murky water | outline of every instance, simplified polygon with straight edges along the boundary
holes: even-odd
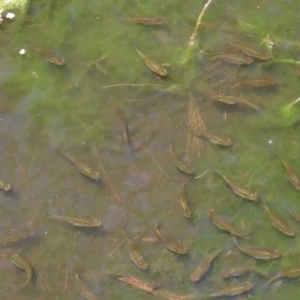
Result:
[[[235,264],[252,262],[270,275],[289,266],[298,264],[300,227],[285,211],[285,205],[300,213],[299,192],[289,182],[283,165],[274,152],[300,173],[298,135],[299,108],[296,103],[289,112],[285,106],[299,97],[297,72],[300,62],[299,23],[298,19],[299,5],[292,1],[213,1],[206,12],[193,46],[188,43],[197,19],[206,1],[67,1],[30,1],[26,13],[16,12],[16,18],[1,25],[0,103],[0,179],[12,185],[13,191],[0,193],[0,237],[15,231],[30,229],[36,231],[34,236],[6,246],[29,260],[35,271],[30,287],[20,288],[26,279],[26,274],[4,259],[0,260],[0,296],[10,299],[81,299],[80,285],[75,278],[75,270],[93,293],[101,299],[151,299],[155,296],[121,282],[107,271],[134,277],[179,295],[194,295],[198,298],[218,290],[229,282],[252,282],[255,286],[245,297],[256,299],[295,299],[299,296],[298,279],[286,279],[277,282],[265,290],[267,280],[259,275],[251,274],[223,282],[219,271]],[[238,231],[253,232],[252,236],[239,240],[240,244],[279,250],[283,255],[279,260],[257,261],[239,252],[229,234],[216,228],[206,214],[209,207],[229,220]],[[218,170],[229,178],[256,191],[275,213],[291,224],[296,237],[289,237],[276,230],[269,221],[261,203],[253,203],[236,196],[216,173],[205,171]],[[228,42],[253,46],[272,54],[273,59],[242,66],[212,60],[212,54],[230,47]],[[188,181],[186,188],[187,198],[193,214],[189,220],[183,216],[179,201],[180,186],[188,177],[175,168],[169,150],[171,143],[176,154],[195,168],[197,176],[206,172],[202,177]],[[222,147],[197,138],[191,139],[188,126],[202,126],[200,116],[193,104],[197,106],[207,129],[232,140],[232,147]],[[183,243],[189,250],[188,255],[182,256],[169,252],[158,239],[154,226],[160,223],[165,231]],[[149,271],[142,271],[131,261],[123,233],[125,223],[127,235],[138,244],[149,264]],[[218,249],[223,249],[207,275],[198,283],[191,283],[190,275],[203,258]],[[78,228],[48,215],[100,218],[102,225],[96,228]],[[99,172],[102,180],[95,181],[83,176],[70,161],[58,152],[57,147]],[[230,106],[213,100],[213,92],[243,97],[260,108],[260,113],[244,105]],[[160,64],[168,63],[168,78],[160,78],[148,69],[136,52],[136,48]],[[257,87],[234,87],[241,79],[273,76],[278,82],[275,86]],[[128,122],[134,151],[130,151],[120,132],[114,109],[120,108]],[[165,25],[145,26],[122,18],[152,16],[165,18]],[[52,64],[29,46],[62,55],[67,63],[63,67]],[[23,47],[26,51],[25,56],[18,53]]]

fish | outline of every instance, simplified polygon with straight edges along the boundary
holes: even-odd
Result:
[[[240,246],[237,242],[236,238],[233,235],[232,237],[234,242],[238,249],[243,253],[255,258],[259,260],[267,260],[276,259],[281,257],[281,253],[279,251],[270,249],[253,247],[249,246],[245,247]]]
[[[164,77],[168,75],[168,74],[167,70],[160,66],[150,58],[144,54],[138,49],[136,48],[137,53],[139,56],[144,62],[149,69],[156,74],[162,77]]]
[[[63,57],[59,55],[54,53],[54,52],[47,51],[31,46],[27,46],[32,49],[38,53],[43,57],[49,62],[58,66],[63,66],[65,63],[65,61]]]
[[[242,264],[244,265],[240,265],[228,268],[229,269],[223,269],[221,272],[222,279],[223,278],[229,278],[243,275],[243,274],[251,272],[251,273],[254,272],[264,276],[266,276],[266,274],[261,270],[259,268],[252,264]]]
[[[244,234],[238,233],[227,220],[216,214],[214,209],[209,209],[207,213],[209,217],[212,221],[218,228],[222,230],[227,231],[233,235],[239,237],[243,237],[247,236],[252,235],[252,233]]]
[[[119,108],[115,108],[114,111],[114,113],[117,123],[119,129],[122,134],[123,138],[125,141],[130,150],[132,150],[132,145],[129,132],[129,127],[126,119],[123,113]]]
[[[191,274],[191,278],[192,282],[196,282],[200,280],[207,272],[210,268],[212,263],[217,256],[223,251],[223,249],[219,249],[210,254],[205,258],[203,260],[198,266],[195,271]]]
[[[1,189],[7,192],[12,190],[12,188],[11,184],[7,183],[2,180],[0,180],[0,189]]]
[[[149,266],[143,255],[138,249],[136,245],[129,239],[125,231],[126,224],[125,226],[124,224],[123,231],[124,237],[128,245],[129,249],[130,256],[132,260],[140,269],[145,271],[149,269]]]
[[[263,87],[276,85],[278,83],[276,79],[273,77],[270,77],[266,78],[251,78],[242,80],[236,83],[232,88],[244,86],[259,87]]]
[[[295,236],[294,230],[285,222],[277,216],[271,212],[269,208],[265,202],[263,202],[264,209],[267,214],[270,221],[274,227],[284,234],[290,236]]]
[[[246,283],[233,283],[229,284],[224,288],[216,292],[205,296],[199,299],[214,298],[215,298],[223,296],[232,296],[239,295],[252,289],[254,286],[253,284],[249,282],[244,282]]]
[[[7,235],[3,237],[0,237],[0,244],[5,245],[6,245],[18,242],[21,240],[26,239],[26,238],[31,236],[35,234],[35,232],[31,230],[26,230],[22,231],[12,232]]]
[[[285,208],[288,213],[293,217],[296,222],[300,222],[300,214],[295,212],[289,208],[285,207],[287,208]]]
[[[232,141],[228,138],[225,138],[215,133],[208,130],[197,129],[193,129],[192,132],[195,136],[203,137],[210,141],[211,143],[216,144],[223,146],[230,146],[232,145]]]
[[[249,189],[235,182],[234,182],[223,175],[220,172],[216,171],[212,171],[220,175],[225,182],[232,190],[235,194],[245,199],[252,201],[258,201],[258,194],[255,192],[250,191]]]
[[[212,60],[221,60],[232,64],[241,65],[248,65],[254,63],[254,61],[251,57],[238,53],[226,53],[222,54],[219,54],[213,57]]]
[[[261,109],[256,105],[248,101],[243,98],[239,97],[225,95],[214,92],[212,95],[213,99],[217,100],[219,102],[230,105],[237,105],[235,104],[243,105],[245,106],[253,109],[260,113],[261,111]]]
[[[3,253],[1,255],[2,257],[11,261],[14,265],[20,269],[25,271],[26,275],[26,280],[24,284],[22,286],[23,288],[27,286],[29,283],[31,281],[33,272],[31,264],[29,263],[27,259],[23,257],[18,254],[13,252],[9,249],[5,249]]]
[[[81,294],[86,300],[99,300],[99,298],[94,295],[87,286],[80,278],[77,272],[75,270],[75,277],[77,282],[78,282]]]
[[[293,186],[299,191],[300,191],[300,180],[298,175],[296,171],[287,163],[276,153],[274,153],[281,161],[286,171],[288,178],[288,179]]]
[[[159,230],[159,226],[157,224],[155,227],[156,232],[158,236],[161,240],[167,249],[172,252],[183,255],[188,253],[187,249],[182,245],[182,244],[168,236],[163,232]]]
[[[157,25],[163,25],[165,23],[165,19],[164,18],[156,17],[133,17],[131,18],[122,18],[123,21],[128,21],[141,24],[144,25],[150,26]]]
[[[267,60],[271,59],[271,54],[267,52],[261,50],[257,50],[252,47],[246,46],[247,45],[235,44],[229,42],[233,47],[239,50],[245,55],[256,59],[263,60]]]
[[[297,266],[292,266],[288,267],[281,271],[280,271],[271,277],[268,281],[266,285],[268,286],[270,284],[280,279],[285,277],[290,278],[299,277],[300,275],[300,265],[295,265]]]
[[[190,166],[189,165],[182,162],[173,151],[172,144],[170,144],[170,153],[172,157],[173,162],[176,168],[185,173],[189,175],[193,175],[195,174],[195,170]]]
[[[74,158],[70,155],[58,148],[57,150],[64,156],[75,166],[78,171],[87,177],[94,180],[98,181],[100,178],[100,176],[98,172],[91,169],[91,168],[84,164],[80,162]]]
[[[66,216],[52,215],[48,214],[48,216],[55,219],[62,220],[71,224],[77,227],[98,227],[101,225],[101,221],[95,218],[73,217],[75,216]]]
[[[180,193],[179,200],[182,210],[184,217],[189,218],[192,216],[192,213],[186,198],[186,194],[185,189],[186,189],[186,185],[189,180],[186,180],[182,185],[180,189]]]

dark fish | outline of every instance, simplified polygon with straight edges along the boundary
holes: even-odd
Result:
[[[81,294],[86,300],[99,300],[99,298],[94,295],[87,286],[80,278],[77,272],[75,270],[75,277],[77,282],[78,282]]]
[[[225,182],[232,190],[235,194],[245,199],[253,201],[258,201],[258,196],[256,192],[253,192],[251,191],[247,188],[235,182],[234,182],[223,175],[219,172],[217,171],[213,171],[216,173],[220,175]]]
[[[79,217],[67,216],[51,215],[47,215],[50,217],[56,219],[65,221],[75,226],[80,227],[98,227],[101,225],[101,221],[97,219],[93,218],[87,218]]]
[[[210,268],[212,263],[217,256],[224,250],[222,249],[220,249],[212,253],[205,258],[191,275],[191,280],[194,282],[196,282],[200,280],[206,273]]]
[[[76,168],[76,169],[84,175],[94,180],[98,181],[100,178],[100,177],[99,173],[91,169],[91,168],[84,164],[80,162],[68,154],[63,151],[59,149],[57,149],[60,153],[66,157]]]
[[[211,143],[216,144],[223,146],[230,146],[232,145],[232,141],[230,139],[226,138],[223,137],[213,132],[207,130],[195,129],[196,130],[191,130],[194,135],[205,138],[211,142]]]
[[[27,278],[25,282],[22,286],[22,287],[26,287],[28,285],[32,278],[32,268],[29,262],[23,257],[18,254],[14,253],[9,249],[5,249],[3,253],[1,255],[2,257],[11,261],[14,265],[20,269],[24,270],[26,274]]]
[[[265,210],[267,214],[269,219],[274,227],[286,235],[290,236],[294,236],[295,234],[293,230],[287,223],[277,216],[272,212],[271,212],[269,208],[265,202],[263,202],[263,205]]]
[[[180,194],[179,199],[182,210],[183,215],[187,218],[190,218],[192,215],[192,213],[187,201],[186,197],[186,193],[185,191],[186,185],[189,180],[186,180],[182,185],[180,190]]]
[[[47,51],[31,46],[28,47],[34,50],[47,60],[49,62],[58,66],[62,66],[66,63],[65,62],[64,58],[58,55],[53,52],[51,52]]]
[[[244,282],[246,283],[237,283],[229,284],[224,288],[216,292],[203,297],[199,299],[214,298],[225,296],[234,296],[239,295],[252,289],[254,285],[253,284],[249,282]]]
[[[173,162],[176,168],[185,173],[189,175],[193,175],[195,174],[195,170],[190,166],[188,164],[184,164],[177,156],[173,151],[172,145],[170,145],[170,153],[172,157]]]
[[[164,18],[156,17],[134,17],[132,18],[122,18],[123,21],[128,21],[141,24],[144,25],[151,26],[156,25],[160,25],[164,24],[165,20]]]
[[[158,226],[155,226],[155,229],[157,234],[165,246],[168,250],[175,253],[184,255],[185,254],[188,252],[186,248],[181,244],[177,241],[173,239],[167,235],[163,232],[159,230]]]

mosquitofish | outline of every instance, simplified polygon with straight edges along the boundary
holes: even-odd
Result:
[[[285,207],[287,208],[285,208],[286,210],[290,215],[296,222],[300,222],[300,214],[295,212],[289,208]]]
[[[216,251],[207,256],[199,265],[196,269],[191,275],[191,280],[194,282],[196,282],[200,280],[207,272],[210,268],[212,263],[217,256],[224,250],[222,249],[220,249]]]
[[[275,228],[286,235],[290,236],[294,236],[295,234],[292,228],[285,222],[280,218],[277,216],[272,212],[271,212],[269,208],[265,202],[263,202],[264,209],[267,214],[270,221]]]
[[[195,170],[190,166],[187,164],[183,163],[173,151],[172,145],[170,145],[170,153],[172,157],[173,162],[176,168],[185,173],[189,175],[193,175],[195,174]]]
[[[63,66],[65,63],[65,61],[63,57],[58,55],[53,52],[47,51],[40,49],[37,48],[32,46],[27,46],[32,49],[38,53],[43,57],[49,62],[58,66]]]
[[[201,137],[203,137],[210,141],[211,143],[216,144],[223,146],[230,146],[232,145],[232,141],[230,139],[222,137],[215,133],[207,130],[195,129],[197,130],[191,130],[194,135]]]
[[[119,108],[115,108],[114,110],[114,114],[117,122],[118,123],[117,125],[119,129],[122,134],[123,138],[131,151],[132,149],[132,145],[129,132],[129,128],[128,123],[123,113]]]
[[[220,290],[216,292],[203,297],[204,298],[199,298],[202,299],[211,298],[215,298],[223,296],[232,296],[239,295],[252,289],[254,285],[253,284],[249,282],[244,282],[246,283],[241,283],[235,284],[237,283],[232,284],[228,284],[225,288],[221,289]]]
[[[293,186],[299,191],[300,191],[300,180],[298,175],[296,171],[280,157],[278,154],[274,153],[281,161],[286,171],[288,178],[288,179]]]
[[[243,253],[260,260],[265,260],[276,259],[280,257],[281,255],[281,253],[279,251],[270,249],[260,248],[253,247],[249,246],[245,247],[239,245],[237,242],[236,238],[233,235],[233,240],[238,249]]]
[[[177,241],[168,236],[163,232],[159,230],[159,226],[155,226],[155,229],[157,234],[165,246],[168,250],[175,253],[184,255],[185,254],[188,252],[186,248],[181,244]]]
[[[139,56],[144,62],[149,69],[153,72],[160,76],[164,77],[168,75],[168,74],[167,70],[160,66],[150,58],[144,54],[139,50],[136,48],[137,53]]]
[[[251,57],[243,55],[244,54],[237,53],[229,54],[231,53],[227,53],[223,54],[220,54],[213,57],[212,60],[221,60],[232,64],[241,65],[248,65],[254,63],[254,61]]]
[[[56,149],[64,156],[75,166],[78,171],[87,177],[97,181],[101,178],[100,177],[99,173],[93,170],[89,167],[82,163],[77,160],[70,155],[59,149]]]
[[[191,210],[187,201],[186,194],[186,190],[185,192],[186,186],[186,185],[189,180],[186,180],[182,185],[180,189],[180,193],[179,200],[182,210],[184,217],[189,218],[193,215],[192,214]]]
[[[149,266],[145,259],[143,255],[138,249],[135,243],[130,240],[127,235],[125,231],[126,224],[125,226],[124,224],[123,231],[124,237],[128,245],[129,249],[130,256],[133,262],[142,270],[148,270],[149,268]]]
[[[9,192],[12,188],[11,184],[5,182],[1,180],[0,181],[0,189],[1,189],[7,192],[8,190]]]
[[[300,275],[300,265],[295,265],[297,266],[292,266],[288,267],[281,271],[280,271],[271,277],[268,281],[266,285],[268,286],[270,284],[280,279],[285,277],[290,278],[299,277]]]
[[[271,59],[271,54],[267,52],[259,50],[257,50],[251,47],[245,45],[235,44],[230,43],[233,47],[241,51],[244,55],[261,60],[267,60]]]
[[[221,273],[222,278],[229,278],[243,275],[244,274],[251,272],[254,272],[264,276],[266,276],[263,271],[259,269],[259,268],[252,264],[244,264],[242,265],[235,266],[227,269],[222,270]]]
[[[239,97],[225,95],[217,93],[213,93],[212,96],[213,98],[219,102],[230,105],[237,105],[235,104],[243,105],[247,107],[251,108],[259,112],[259,113],[261,112],[260,108],[256,105],[248,101],[243,98]]]
[[[80,227],[99,227],[101,224],[100,220],[99,220],[95,218],[88,218],[78,217],[68,216],[50,215],[48,214],[49,217],[67,222],[75,226]]]
[[[247,236],[252,235],[252,233],[244,234],[238,233],[227,220],[216,214],[214,209],[209,209],[207,213],[209,217],[212,221],[218,228],[222,230],[227,231],[233,235],[239,237],[243,237]]]
[[[9,233],[9,234],[1,238],[0,239],[0,244],[5,245],[6,245],[18,242],[21,240],[26,239],[26,238],[32,236],[36,232],[29,230],[26,231],[21,231]]]
[[[22,287],[26,287],[28,285],[32,278],[32,272],[33,274],[32,268],[29,262],[23,257],[18,254],[14,253],[9,249],[5,249],[3,253],[1,255],[2,257],[11,261],[14,265],[20,269],[25,271],[27,277],[25,282],[22,286]]]
[[[135,17],[131,18],[125,18],[121,19],[124,21],[128,21],[141,24],[144,25],[152,26],[155,25],[160,25],[164,24],[165,20],[164,18],[156,17]]]
[[[272,86],[277,84],[277,80],[273,77],[268,77],[270,78],[255,78],[247,79],[237,82],[233,87],[233,88],[242,86],[257,87],[261,87]]]
[[[90,300],[99,300],[99,298],[94,295],[87,286],[80,278],[77,272],[75,270],[75,277],[77,282],[78,282],[81,294],[85,299]]]
[[[216,173],[220,175],[225,182],[232,190],[235,194],[245,199],[252,201],[258,201],[258,196],[256,192],[253,192],[251,191],[247,188],[235,182],[234,182],[223,175],[219,172],[217,171],[213,171]]]

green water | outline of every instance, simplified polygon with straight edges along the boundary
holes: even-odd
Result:
[[[0,236],[29,227],[36,232],[34,237],[6,246],[29,260],[35,272],[30,287],[19,288],[25,281],[25,273],[4,259],[0,259],[0,299],[83,299],[74,275],[75,269],[91,291],[101,299],[150,299],[156,297],[124,284],[106,270],[132,276],[150,283],[160,282],[160,287],[180,295],[196,294],[196,299],[220,289],[227,282],[252,282],[255,288],[247,294],[255,299],[299,299],[298,279],[284,279],[264,290],[267,279],[253,273],[221,283],[220,270],[235,264],[256,261],[237,250],[230,235],[216,228],[206,214],[210,207],[231,222],[238,231],[255,233],[250,237],[238,240],[240,244],[275,249],[284,254],[282,258],[272,261],[257,261],[256,265],[271,275],[287,266],[299,264],[299,225],[288,216],[284,208],[286,204],[300,213],[299,192],[288,181],[283,165],[272,153],[276,152],[300,173],[298,135],[299,108],[295,104],[289,116],[282,114],[283,107],[299,97],[297,72],[300,49],[298,26],[299,5],[294,1],[223,1],[213,0],[203,18],[212,28],[201,26],[193,46],[188,43],[197,19],[206,1],[105,1],[68,0],[64,1],[30,1],[24,14],[15,10],[16,18],[0,24],[0,179],[13,185],[13,192],[0,192]],[[188,159],[198,176],[207,170],[218,170],[233,180],[257,192],[273,211],[292,225],[296,237],[288,237],[274,229],[260,203],[253,203],[234,195],[217,174],[209,172],[187,184],[187,197],[193,213],[192,219],[184,219],[179,203],[180,185],[188,177],[175,169],[169,150],[171,142],[175,153]],[[214,67],[210,55],[227,47],[226,40],[257,46],[273,55],[272,60],[247,66],[239,66],[222,63]],[[195,142],[187,152],[190,99],[196,100],[207,128],[233,141],[232,147],[223,148],[203,140],[199,146]],[[125,222],[128,236],[138,235],[137,242],[149,263],[150,271],[142,272],[131,262],[127,245],[120,245],[124,240],[122,229]],[[189,249],[189,254],[181,257],[166,250],[155,234],[155,226],[158,222]],[[244,106],[229,107],[213,101],[211,95],[213,91],[244,97],[261,108],[261,114]],[[82,229],[51,218],[47,214],[81,216],[99,218],[103,224],[98,228]],[[131,138],[144,146],[131,154],[121,135],[113,112],[116,106],[122,110],[128,122]],[[102,180],[95,182],[85,177],[57,151],[57,146],[101,173]],[[189,278],[191,274],[204,257],[220,248],[224,249],[204,278],[194,285]],[[238,79],[246,77],[274,76],[278,82],[277,86],[257,88],[232,88]],[[161,64],[169,63],[168,78],[160,78],[151,72],[137,55],[135,47]],[[161,26],[145,26],[121,19],[139,16],[165,17],[165,24]],[[67,63],[63,66],[52,65],[29,46],[61,54]],[[109,178],[123,202],[118,203],[99,164],[99,155]],[[274,44],[270,49],[260,42],[270,39]],[[23,47],[26,51],[25,56],[18,53]],[[102,57],[98,63],[91,64]]]

